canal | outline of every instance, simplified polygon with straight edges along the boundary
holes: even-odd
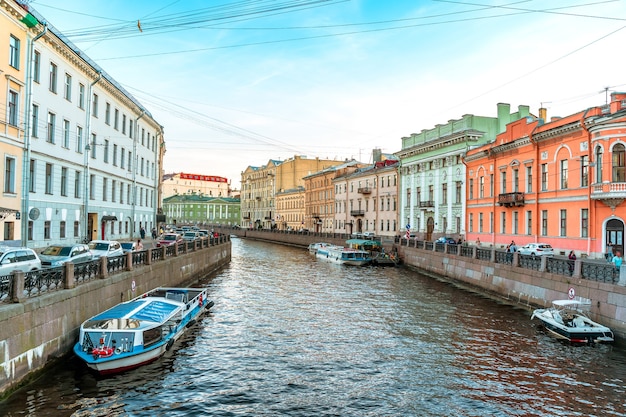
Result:
[[[109,378],[95,378],[71,357],[0,404],[1,416],[430,416],[626,416],[626,350],[623,345],[571,346],[557,342],[536,329],[527,312],[463,290],[403,268],[345,267],[320,261],[302,249],[233,238],[231,265],[198,283],[209,287],[215,306],[163,359],[137,370]]]

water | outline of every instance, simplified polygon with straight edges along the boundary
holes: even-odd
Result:
[[[110,378],[95,378],[71,358],[0,405],[0,415],[17,416],[491,416],[626,416],[626,352],[623,346],[567,346],[536,330],[527,311],[506,306],[402,268],[346,267],[319,261],[303,249],[235,239],[231,266],[201,282],[209,287],[215,305],[210,313],[162,359],[140,369]]]

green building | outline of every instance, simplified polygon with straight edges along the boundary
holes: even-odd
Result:
[[[189,225],[208,224],[217,224],[233,226],[239,223],[240,215],[240,199],[229,197],[216,197],[193,194],[186,194],[184,195],[175,195],[165,198],[162,205],[167,224]]]

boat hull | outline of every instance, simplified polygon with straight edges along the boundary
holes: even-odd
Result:
[[[555,338],[573,343],[591,344],[596,343],[610,343],[614,341],[614,336],[611,330],[607,327],[594,322],[587,318],[583,319],[583,316],[574,316],[574,320],[563,322],[554,316],[555,309],[539,309],[534,311],[531,319],[535,318],[539,319],[546,331]],[[580,317],[580,325],[575,325],[572,323],[576,321],[576,317]]]
[[[319,259],[325,260],[333,263],[354,266],[362,266],[370,264],[372,260],[369,252],[340,247],[326,247],[322,248],[318,248],[316,255]]]

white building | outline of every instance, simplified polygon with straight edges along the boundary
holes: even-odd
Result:
[[[52,27],[39,24],[29,31],[29,42],[44,31],[43,35],[34,43],[32,69],[25,82],[32,87],[32,100],[24,97],[25,131],[30,133],[29,155],[23,175],[23,182],[29,189],[24,194],[22,205],[26,222],[22,226],[22,240],[30,247],[40,247],[55,243],[71,242],[101,238],[114,239],[127,239],[137,237],[141,226],[148,230],[156,225],[155,218],[157,212],[161,151],[164,142],[163,129],[143,106],[97,65]],[[43,18],[31,9],[31,13],[42,23]]]

